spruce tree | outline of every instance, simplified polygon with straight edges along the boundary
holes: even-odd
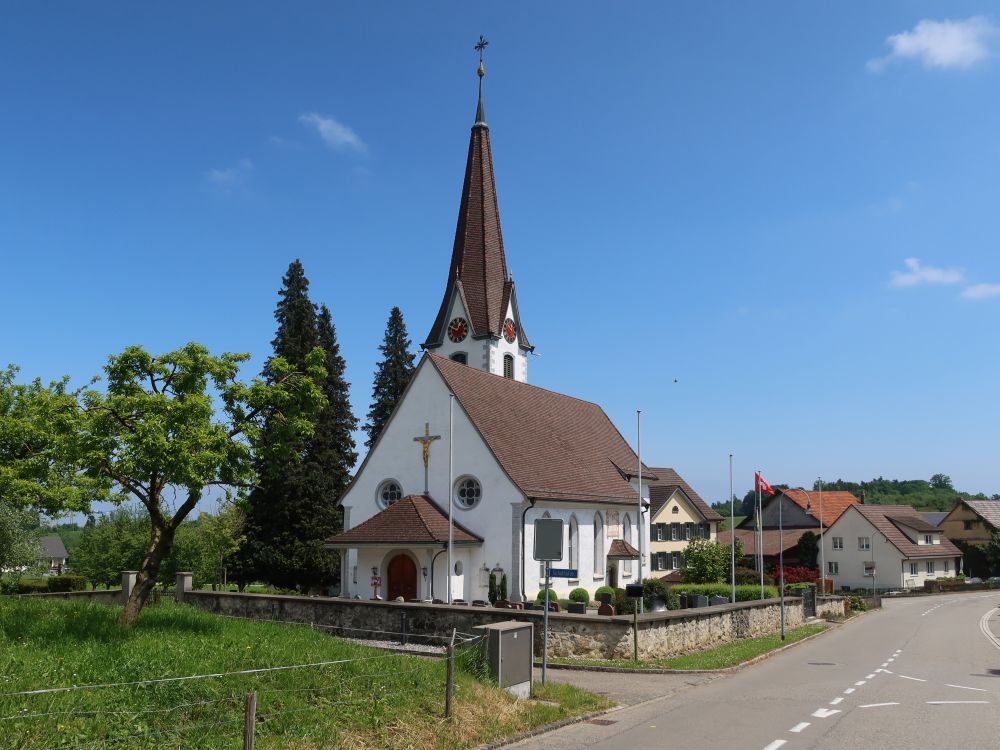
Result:
[[[402,314],[398,307],[393,307],[388,320],[383,343],[378,347],[383,356],[375,374],[372,395],[372,404],[368,414],[368,421],[364,428],[368,435],[365,446],[370,448],[380,434],[407,385],[414,370],[414,355],[409,350],[410,344]]]
[[[322,389],[329,402],[314,421],[314,434],[305,441],[300,461],[286,461],[259,467],[260,484],[248,499],[246,537],[241,556],[241,582],[258,579],[279,587],[306,590],[331,584],[337,579],[338,556],[322,547],[324,540],[341,529],[340,512],[337,503],[349,480],[349,473],[357,457],[351,431],[357,427],[348,399],[348,385],[344,380],[344,361],[340,354],[329,310],[325,306],[318,312],[308,296],[308,282],[300,262],[296,260],[288,267],[275,314],[279,329],[272,343],[275,356],[281,356],[294,366],[303,368],[306,355],[318,346],[324,350],[327,373]],[[267,364],[264,369],[265,378],[271,376]]]

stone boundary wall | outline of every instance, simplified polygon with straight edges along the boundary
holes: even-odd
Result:
[[[543,612],[454,605],[356,600],[321,597],[303,597],[189,590],[186,586],[178,586],[177,593],[179,601],[222,615],[254,619],[322,625],[345,637],[396,640],[404,630],[418,643],[428,641],[418,636],[446,636],[454,629],[471,634],[476,626],[513,620],[534,623],[536,656],[541,654]],[[775,599],[640,615],[635,619],[640,659],[666,658],[739,640],[780,632],[780,602]],[[549,613],[549,655],[570,658],[631,659],[633,651],[633,616],[603,617],[562,613]],[[802,599],[786,596],[786,628],[792,628],[804,622]],[[838,597],[819,597],[817,604],[818,615],[843,615],[843,600]]]
[[[19,598],[61,598],[82,599],[103,604],[122,604],[126,601],[121,589],[115,590],[82,591],[64,592],[42,592],[26,594],[19,594],[13,595]]]

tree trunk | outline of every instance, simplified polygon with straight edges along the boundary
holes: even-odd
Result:
[[[129,627],[135,623],[151,592],[155,586],[161,564],[169,552],[173,542],[173,530],[166,526],[153,521],[150,544],[141,567],[137,574],[135,586],[118,620],[119,624]]]

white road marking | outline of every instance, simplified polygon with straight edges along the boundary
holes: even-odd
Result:
[[[889,663],[893,662],[894,660],[894,658],[890,658],[886,661]]]
[[[889,662],[888,661],[883,663],[879,666],[882,668],[886,668],[888,666]]]
[[[830,705],[837,705],[843,701],[843,697],[838,697],[830,701]]]
[[[795,733],[799,733],[811,725],[809,722],[801,722],[789,730],[790,732]]]
[[[988,621],[991,615],[995,611],[1000,611],[1000,608],[994,608],[983,615],[980,621],[980,630],[993,645],[999,649],[1000,649],[1000,640],[989,630]]]
[[[988,704],[990,701],[927,701],[926,704],[937,705],[964,704]]]
[[[890,706],[901,705],[897,702],[888,702],[884,703],[868,704],[858,706],[858,708],[865,709],[869,708],[878,707]]]
[[[779,739],[772,742],[763,748],[763,750],[776,750],[784,745],[788,741]]]
[[[863,686],[865,683],[866,685],[866,680],[860,680],[855,683],[854,682],[855,686]]]
[[[842,711],[835,709],[820,708],[815,711],[811,714],[813,717],[820,718],[828,718]]]
[[[956,688],[976,691],[985,692],[990,692],[986,689],[973,687],[964,686],[953,684],[946,684],[946,686]]]
[[[845,689],[844,692],[846,694],[850,694],[854,692],[855,692],[855,688],[847,688],[849,689]]]
[[[895,676],[899,676],[901,678],[910,680],[914,681],[927,682],[927,680],[922,678],[917,678],[900,674],[899,674]]]
[[[866,680],[871,679],[873,679],[876,675],[877,674],[873,673],[866,676]]]

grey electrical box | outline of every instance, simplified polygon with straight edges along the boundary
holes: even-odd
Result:
[[[533,555],[535,561],[560,561],[563,556],[563,519],[541,518],[534,521],[534,542]]]
[[[491,678],[497,682],[498,686],[521,698],[530,698],[533,660],[533,624],[523,622],[509,621],[474,627],[474,630],[482,631],[484,638],[483,648]]]

